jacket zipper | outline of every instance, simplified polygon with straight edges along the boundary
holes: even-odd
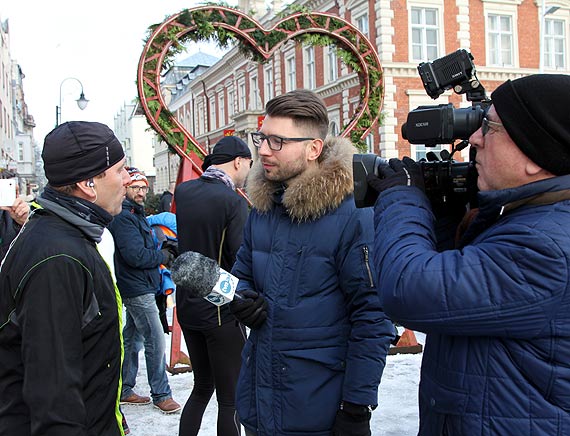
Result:
[[[367,246],[363,246],[364,260],[369,279],[370,287],[374,287],[374,284],[372,276],[371,269],[369,263],[369,250]]]

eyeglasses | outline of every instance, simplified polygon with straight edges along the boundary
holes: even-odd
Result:
[[[246,157],[242,158],[243,159],[249,159],[249,167],[250,169],[253,165],[253,159],[249,158],[244,158]]]
[[[251,135],[253,143],[255,147],[260,148],[263,142],[267,141],[269,148],[274,151],[280,151],[282,148],[284,143],[293,142],[297,142],[309,140],[314,140],[315,138],[306,137],[296,138],[291,138],[283,137],[276,135],[266,135],[260,132],[252,132]]]
[[[503,123],[496,122],[489,120],[487,117],[483,117],[481,128],[482,134],[484,136],[489,132],[490,128],[499,129],[497,128],[503,127]]]
[[[148,192],[149,188],[148,186],[128,186],[128,188],[133,190],[136,194],[137,193],[141,191],[145,193]]]

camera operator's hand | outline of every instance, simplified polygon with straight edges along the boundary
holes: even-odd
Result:
[[[342,409],[338,411],[333,425],[332,432],[332,436],[370,436],[371,434],[370,425],[371,413],[367,406],[362,406],[343,401]]]
[[[415,161],[408,157],[404,157],[402,161],[396,158],[390,159],[388,166],[383,165],[379,167],[379,177],[371,174],[367,175],[367,181],[370,186],[379,193],[396,186],[415,186],[425,191],[423,177],[420,166]]]
[[[267,318],[267,303],[263,296],[252,290],[246,290],[236,294],[236,295],[229,305],[230,310],[237,320],[246,326],[253,330],[260,328]]]

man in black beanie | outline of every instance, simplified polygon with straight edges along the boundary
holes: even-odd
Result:
[[[121,343],[120,299],[110,269],[96,246],[102,239],[105,228],[119,211],[130,179],[124,168],[124,154],[121,144],[109,128],[101,123],[76,121],[61,124],[46,136],[42,154],[45,172],[49,183],[35,204],[29,219],[9,250],[0,268],[0,409],[0,434],[8,436],[37,435],[51,436],[80,435],[121,435],[121,415],[118,408],[118,395],[120,391]]]
[[[425,192],[420,167],[411,158],[393,159],[379,177],[369,177],[369,184],[380,193],[375,206],[375,260],[379,268],[380,288],[386,313],[405,327],[427,333],[420,380],[420,435],[511,435],[525,436],[570,434],[570,129],[570,75],[540,74],[505,82],[492,93],[492,104],[478,129],[468,139],[476,151],[476,160],[479,209],[455,249],[437,252],[432,208]]]
[[[252,155],[246,143],[238,137],[228,136],[221,139],[215,146],[212,153],[205,158],[203,165],[204,172],[200,178],[182,183],[175,190],[176,217],[179,252],[194,251],[215,260],[223,269],[230,271],[242,239],[243,228],[248,214],[247,201],[234,190],[243,187],[252,163]],[[194,388],[183,410],[180,422],[179,435],[197,435],[204,411],[215,389],[218,406],[217,434],[231,436],[241,434],[235,422],[235,388],[240,366],[240,355],[245,339],[244,329],[237,322],[227,306],[217,307],[202,298],[192,296],[191,291],[179,286],[176,292],[177,314],[187,345],[194,375]]]

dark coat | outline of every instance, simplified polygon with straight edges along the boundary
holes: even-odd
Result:
[[[261,164],[254,165],[248,183],[248,193],[254,205],[244,231],[244,242],[238,253],[233,272],[240,280],[238,289],[252,289],[264,296],[268,304],[268,318],[261,328],[251,332],[242,354],[243,360],[237,388],[237,411],[243,426],[260,436],[279,435],[330,436],[335,416],[342,400],[362,405],[377,405],[378,387],[394,329],[382,310],[378,293],[372,278],[373,270],[368,257],[373,238],[372,209],[356,209],[352,195],[352,146],[348,140],[328,139],[318,168],[306,172],[292,181],[283,193],[279,193],[280,184],[264,181]]]
[[[194,251],[217,261],[224,270],[230,271],[235,261],[235,257],[243,239],[243,230],[248,214],[247,201],[221,181],[201,177],[184,183],[176,187],[175,196],[179,252]],[[219,308],[204,299],[190,296],[188,290],[179,286],[176,291],[177,313],[180,324],[189,329],[209,329],[230,321],[236,321],[226,305]]]
[[[169,191],[164,191],[161,195],[159,200],[158,211],[159,213],[164,212],[170,212],[171,210],[171,205],[173,197],[173,194]]]
[[[12,241],[16,236],[20,230],[21,226],[16,223],[11,217],[8,211],[0,210],[0,261],[5,255],[8,250],[9,246]]]
[[[126,199],[123,203],[122,212],[114,218],[109,227],[115,241],[115,269],[118,287],[123,298],[131,298],[150,293],[155,295],[160,289],[160,278],[159,265],[165,261],[165,256],[159,251],[155,245],[150,226],[144,215],[144,207]]]
[[[107,436],[119,435],[118,406],[119,381],[121,366],[121,348],[119,312],[120,298],[113,283],[109,269],[98,252],[95,243],[82,228],[71,223],[81,219],[71,214],[53,213],[43,208],[33,214],[7,256],[0,273],[0,434],[6,436],[25,436],[29,435],[58,436],[74,435]]]
[[[517,201],[545,193],[570,190],[570,175],[545,180],[506,190],[481,192],[479,196],[480,212],[466,233],[469,243],[460,249],[436,252],[433,216],[426,196],[415,188],[393,188],[382,193],[375,207],[375,254],[379,267],[380,284],[386,313],[407,327],[427,333],[420,380],[420,435],[473,435],[562,436],[570,433],[570,201],[516,205]]]

